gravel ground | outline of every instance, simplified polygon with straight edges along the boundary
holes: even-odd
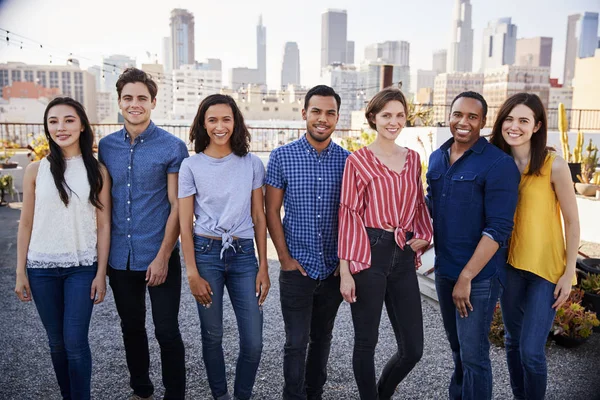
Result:
[[[2,207],[0,211],[0,322],[0,399],[61,399],[52,369],[46,336],[33,304],[21,304],[13,293],[16,256],[16,232],[19,210]],[[90,333],[93,361],[92,395],[94,399],[126,399],[130,391],[118,317],[110,288],[105,302],[94,309]],[[548,400],[600,399],[600,335],[596,334],[579,348],[568,350],[552,345],[547,350],[549,374]],[[434,305],[423,300],[425,347],[423,359],[398,388],[395,399],[447,399],[446,389],[452,370],[452,358],[444,333],[439,313]],[[254,399],[277,399],[281,397],[282,381],[282,355],[284,333],[279,304],[278,273],[279,263],[274,259],[269,259],[269,266],[273,286],[265,306],[264,349],[254,391]],[[356,388],[351,368],[351,359],[353,336],[349,305],[343,304],[337,317],[329,365],[329,376],[325,391],[325,399],[357,399]],[[199,321],[194,301],[184,280],[180,318],[180,325],[186,349],[186,361],[189,399],[211,399],[202,360]],[[225,307],[224,349],[230,390],[232,391],[234,370],[238,350],[236,325],[231,306],[227,300]],[[503,348],[493,348],[491,353],[494,375],[494,399],[512,399]],[[382,320],[379,343],[376,353],[376,364],[379,372],[387,358],[395,349],[393,334],[386,315]],[[151,318],[148,322],[153,380],[158,398],[164,393],[160,380],[159,349],[153,334]],[[269,255],[273,258],[276,253],[271,245]]]

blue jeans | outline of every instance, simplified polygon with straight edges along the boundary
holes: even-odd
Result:
[[[203,357],[212,394],[215,399],[229,399],[222,344],[223,328],[223,303],[224,287],[226,286],[236,316],[240,340],[240,353],[238,357],[234,387],[234,396],[238,399],[245,400],[251,397],[257,371],[261,357],[263,344],[262,338],[263,318],[262,307],[259,307],[256,295],[256,280],[258,265],[252,239],[238,239],[233,241],[233,245],[224,252],[222,260],[220,257],[222,241],[194,235],[195,259],[200,276],[208,282],[213,292],[211,306],[207,308],[197,303],[201,326]]]
[[[92,361],[90,348],[88,340],[88,333],[93,305],[93,301],[90,297],[92,280],[96,277],[97,265],[83,266],[67,268],[28,268],[27,273],[33,298],[37,309],[48,336],[49,344],[53,366],[63,399],[79,400],[84,399],[90,399],[90,390],[92,367]]]
[[[532,273],[514,268],[508,264],[506,287],[501,297],[501,304],[505,329],[505,338],[507,362],[512,390],[516,399],[531,400],[544,399],[547,385],[547,368],[545,354],[545,345],[556,313],[552,306],[555,300],[553,295],[556,285]]]
[[[457,280],[436,276],[435,280],[441,313],[447,337],[450,343],[455,366],[449,387],[449,399],[454,400],[488,400],[492,398],[492,370],[489,355],[489,341],[488,336],[494,311],[501,289],[501,285],[497,276],[472,282],[470,300],[473,310],[468,313],[468,317],[464,318],[460,317],[451,297]]]

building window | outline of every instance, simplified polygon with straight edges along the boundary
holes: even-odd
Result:
[[[71,96],[71,76],[70,72],[66,71],[61,72],[62,86],[62,94],[66,96]]]
[[[44,71],[37,71],[36,75],[37,81],[38,84],[44,87],[47,87],[46,74],[46,72]]]
[[[59,84],[58,73],[57,71],[50,71],[50,88],[59,88]]]
[[[298,112],[300,110],[297,108],[292,108],[293,113],[294,112]]]
[[[33,82],[34,80],[34,76],[33,71],[29,70],[25,70],[27,71],[24,71],[24,75],[25,81],[29,82]]]
[[[263,107],[263,111],[268,111],[271,109],[268,107]]]
[[[19,70],[12,70],[11,73],[11,78],[12,82],[16,82],[21,81],[21,71]]]

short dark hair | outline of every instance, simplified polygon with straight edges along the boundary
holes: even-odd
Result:
[[[234,99],[228,95],[220,94],[214,94],[205,98],[200,104],[198,110],[191,127],[189,136],[190,142],[194,144],[194,149],[196,153],[201,153],[207,148],[210,142],[210,138],[204,125],[206,112],[212,105],[224,104],[230,106],[233,114],[234,122],[234,128],[230,140],[233,153],[241,157],[245,156],[249,152],[250,144],[250,134],[245,124],[243,116]]]
[[[500,108],[493,126],[491,135],[490,142],[507,153],[512,155],[510,145],[505,141],[502,132],[502,125],[513,109],[518,105],[523,105],[529,108],[532,112],[534,116],[534,125],[541,123],[539,128],[531,137],[530,151],[531,151],[529,167],[528,171],[525,175],[540,175],[547,155],[552,148],[547,147],[547,116],[546,111],[542,102],[538,95],[531,93],[517,93],[507,99]]]
[[[378,113],[391,101],[398,101],[402,104],[404,108],[405,114],[408,114],[407,104],[406,99],[404,95],[400,89],[392,87],[388,87],[378,92],[369,102],[366,108],[365,112],[365,116],[367,120],[370,127],[374,130],[376,130],[376,126],[372,119]]]
[[[151,97],[152,102],[156,97],[158,90],[157,84],[153,80],[151,76],[145,72],[139,69],[133,67],[129,67],[124,70],[120,75],[116,83],[116,87],[119,100],[121,97],[121,93],[125,85],[129,83],[134,83],[139,82],[143,83],[147,87]]]
[[[482,95],[476,92],[472,91],[465,91],[456,96],[453,100],[450,107],[450,113],[452,112],[452,108],[455,102],[460,98],[471,98],[477,100],[481,103],[483,113],[482,118],[486,119],[488,108],[488,106],[486,101]]]
[[[313,96],[334,97],[336,101],[337,105],[337,111],[339,112],[341,104],[341,100],[340,96],[336,93],[334,89],[326,85],[317,85],[309,90],[305,95],[304,106],[304,110],[307,110],[310,98]]]

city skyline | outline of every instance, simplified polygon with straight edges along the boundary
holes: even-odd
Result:
[[[369,3],[368,9],[359,1],[332,1],[325,3],[310,0],[290,13],[285,6],[273,1],[256,1],[251,4],[228,0],[220,2],[217,9],[206,2],[181,1],[170,4],[161,4],[142,10],[133,5],[107,0],[103,3],[49,0],[8,0],[0,3],[0,27],[43,44],[46,48],[21,50],[16,46],[4,46],[0,52],[0,62],[19,61],[34,64],[48,64],[52,54],[54,64],[63,64],[69,53],[79,58],[83,69],[99,64],[103,58],[115,54],[123,54],[136,59],[137,65],[162,60],[162,38],[169,35],[169,18],[172,8],[185,8],[195,16],[195,57],[198,62],[210,57],[223,60],[223,76],[228,77],[230,68],[239,67],[256,68],[256,20],[262,14],[267,33],[267,82],[270,88],[279,88],[284,45],[289,41],[297,42],[301,57],[302,83],[309,86],[319,82],[321,47],[321,15],[329,8],[347,10],[348,20],[347,40],[355,42],[355,63],[362,61],[365,45],[388,41],[406,41],[410,43],[411,72],[431,69],[433,51],[448,48],[452,16],[453,1],[439,1],[425,0],[417,4],[387,4],[383,1]],[[472,0],[473,56],[473,71],[478,70],[480,66],[483,29],[492,20],[509,16],[518,28],[518,38],[544,36],[553,38],[552,70],[550,75],[562,80],[568,14],[600,11],[600,4],[596,1],[581,0],[549,7],[546,1],[531,1],[527,4],[514,0],[509,0],[501,4],[489,4],[479,0]],[[106,21],[106,29],[90,23],[88,18],[78,18],[78,12],[85,8],[85,15],[95,15],[94,21]],[[126,15],[139,14],[138,23],[131,17],[119,19],[115,10]],[[544,24],[527,23],[535,17],[536,21],[544,20]],[[89,5],[97,5],[93,11]],[[233,14],[225,10],[237,10]]]

